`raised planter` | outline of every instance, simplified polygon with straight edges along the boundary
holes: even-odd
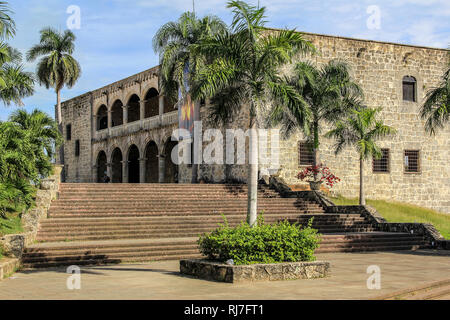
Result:
[[[291,262],[271,264],[235,265],[230,265],[219,262],[204,260],[180,260],[180,273],[197,277],[202,279],[233,283],[255,281],[269,281],[284,280],[307,279],[321,278],[326,277],[329,273],[331,263],[322,261],[306,262]]]

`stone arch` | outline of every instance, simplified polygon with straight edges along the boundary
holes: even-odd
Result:
[[[140,181],[140,152],[138,147],[134,144],[132,144],[129,148],[127,154],[127,160],[128,166],[127,164],[128,182],[131,183],[139,183]]]
[[[166,141],[164,145],[164,149],[163,153],[164,159],[164,182],[169,183],[178,183],[178,165],[174,163],[173,162],[171,156],[173,148],[178,144],[178,141],[174,141],[169,137]]]
[[[145,118],[147,118],[160,115],[159,114],[159,93],[157,89],[153,87],[151,87],[147,92],[144,99],[145,101]]]
[[[102,150],[98,153],[96,164],[97,172],[97,183],[101,183],[104,182],[105,175],[107,175],[107,157],[106,153]]]
[[[111,157],[111,164],[112,176],[111,181],[114,183],[122,183],[123,181],[123,164],[122,166],[123,161],[123,157],[122,152],[120,148],[116,147],[112,152]]]
[[[136,94],[132,94],[127,103],[128,108],[128,112],[127,113],[128,117],[127,122],[129,123],[134,122],[140,120],[140,99],[138,95]]]
[[[107,129],[108,127],[108,111],[106,105],[102,104],[98,109],[96,115],[96,129],[97,131]]]
[[[166,96],[164,96],[164,113],[168,113],[172,112],[176,110],[175,106],[176,102]]]
[[[146,160],[145,167],[145,182],[148,183],[155,183],[159,182],[159,166],[158,147],[155,141],[151,140],[146,146],[145,151],[145,156]]]
[[[113,127],[117,126],[122,125],[124,120],[123,117],[123,104],[121,100],[119,99],[117,99],[113,104],[111,108],[112,126]]]

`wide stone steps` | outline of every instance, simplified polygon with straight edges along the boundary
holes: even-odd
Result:
[[[25,268],[38,268],[68,265],[92,265],[131,262],[143,262],[179,259],[200,257],[196,236],[179,240],[127,240],[54,243],[47,243],[28,247],[23,256],[23,264]],[[348,233],[323,235],[321,244],[316,253],[333,252],[351,252],[405,250],[413,250],[421,248],[427,248],[428,244],[422,238],[405,233],[392,233],[374,232],[372,233]]]
[[[151,231],[147,230],[143,231],[139,230],[134,231],[124,231],[118,230],[110,231],[106,230],[86,232],[75,232],[77,233],[68,232],[61,234],[46,234],[44,233],[37,236],[36,240],[44,242],[47,241],[69,241],[82,240],[87,241],[91,240],[136,239],[154,239],[180,237],[197,237],[204,233],[210,232],[212,228],[192,228],[186,231],[184,230],[157,230]],[[324,228],[317,228],[319,232],[324,234],[328,233],[347,232],[372,232],[377,230],[371,227],[326,227]]]
[[[93,265],[129,262],[143,262],[201,257],[197,245],[198,238],[201,234],[212,231],[224,222],[223,215],[230,226],[234,226],[246,220],[247,208],[247,187],[243,185],[209,185],[205,184],[193,185],[167,184],[61,184],[58,200],[53,201],[49,213],[49,218],[41,222],[37,237],[38,243],[27,247],[22,259],[25,268],[37,268],[67,265]],[[428,243],[422,238],[408,234],[379,232],[362,216],[356,213],[340,214],[326,213],[318,203],[297,198],[281,198],[278,193],[261,185],[258,189],[258,213],[262,212],[266,224],[285,220],[294,223],[305,225],[313,218],[312,226],[322,233],[322,243],[317,252],[353,252],[387,250],[407,250],[427,247]]]

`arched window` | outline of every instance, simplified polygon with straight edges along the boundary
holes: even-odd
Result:
[[[159,115],[159,95],[158,91],[154,88],[150,88],[147,93],[145,97],[145,118],[147,118]]]
[[[416,85],[417,83],[415,78],[411,76],[404,76],[403,79],[402,88],[403,86],[403,100],[405,101],[416,102]]]
[[[97,116],[97,131],[107,129],[108,125],[108,116],[107,107],[104,105],[103,105],[98,109]]]
[[[128,123],[134,122],[140,120],[140,98],[135,94],[133,94],[131,98],[129,100],[127,106],[128,104]]]
[[[123,124],[123,110],[122,106],[123,106],[122,102],[120,100],[116,100],[113,105],[112,108],[112,126],[118,126]]]

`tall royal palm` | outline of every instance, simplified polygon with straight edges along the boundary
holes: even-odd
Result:
[[[450,53],[449,55],[449,68],[444,74],[441,82],[439,86],[429,91],[426,96],[426,99],[421,109],[421,115],[422,119],[426,119],[425,126],[425,130],[432,135],[434,135],[437,129],[443,129],[450,119]]]
[[[169,97],[173,102],[181,92],[181,101],[186,96],[193,82],[193,78],[206,61],[203,56],[195,53],[193,49],[195,45],[199,44],[204,39],[223,33],[227,28],[226,24],[216,16],[206,16],[200,19],[193,12],[184,12],[176,22],[169,22],[163,25],[157,32],[153,39],[153,45],[155,52],[159,53],[160,59],[160,84],[165,95]],[[197,183],[198,164],[194,163],[192,170],[192,182]],[[195,112],[198,112],[197,106]]]
[[[192,83],[192,79],[199,69],[203,66],[205,61],[201,55],[195,53],[193,49],[195,45],[199,44],[204,39],[223,33],[227,28],[226,24],[219,18],[215,16],[206,16],[200,19],[193,12],[184,12],[176,22],[169,22],[160,27],[153,39],[153,49],[159,54],[160,60],[160,78],[162,89],[167,96],[174,98],[178,98],[178,88],[184,90],[190,87],[189,83]],[[188,77],[185,76],[186,71],[188,71]]]
[[[360,194],[359,201],[360,205],[365,205],[364,186],[364,161],[372,157],[378,159],[382,156],[380,147],[375,143],[379,139],[394,134],[396,130],[393,128],[384,124],[382,120],[377,120],[376,116],[380,109],[360,108],[357,110],[353,110],[348,117],[343,120],[337,122],[334,129],[330,130],[325,136],[336,140],[335,153],[338,154],[347,146],[355,147],[359,155],[360,169]]]
[[[275,105],[268,116],[269,124],[274,125],[281,124],[282,132],[287,138],[299,128],[305,135],[313,150],[313,164],[316,165],[320,164],[319,156],[320,134],[322,125],[326,123],[332,123],[346,116],[357,100],[362,98],[362,91],[358,85],[351,79],[348,66],[345,62],[338,60],[333,60],[321,67],[318,67],[309,62],[301,62],[296,65],[294,71],[294,75],[286,80],[288,84],[295,88],[303,99],[302,104],[296,105]],[[310,117],[305,119],[300,111],[306,107],[310,112]]]
[[[47,89],[54,88],[57,96],[57,121],[60,126],[62,121],[61,108],[61,91],[64,86],[71,88],[79,78],[81,73],[81,68],[79,64],[73,57],[75,47],[74,43],[76,36],[69,30],[61,32],[51,28],[46,28],[40,31],[40,43],[31,48],[27,54],[27,61],[35,61],[38,57],[43,56],[37,66],[37,77],[41,85],[43,84]]]
[[[248,214],[247,221],[252,226],[256,226],[257,214],[258,147],[258,139],[256,131],[258,110],[267,104],[272,102],[282,104],[297,104],[301,98],[295,89],[283,82],[278,74],[280,67],[291,61],[292,57],[299,52],[313,51],[312,45],[303,38],[301,34],[293,30],[286,30],[272,31],[265,28],[265,8],[258,8],[241,1],[230,1],[227,7],[232,9],[234,16],[231,26],[232,30],[203,41],[196,49],[203,55],[214,59],[198,74],[193,91],[194,98],[211,98],[211,118],[218,123],[227,123],[239,111],[248,112],[248,128],[250,132],[248,176]],[[300,110],[303,116],[307,117],[306,110]]]

